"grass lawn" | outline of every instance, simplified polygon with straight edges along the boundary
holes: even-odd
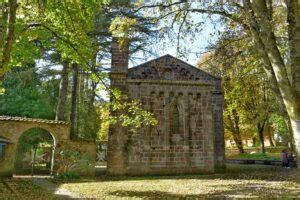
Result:
[[[28,179],[21,179],[15,178],[11,179],[7,178],[3,179],[0,178],[0,199],[28,199],[32,200],[39,199],[45,199],[45,197],[48,199],[55,199],[53,195],[47,191],[35,185]]]
[[[258,160],[281,160],[281,153],[264,153],[266,154],[260,153],[256,153],[248,154],[250,153],[245,153],[243,154],[236,154],[226,155],[226,158],[229,159],[241,159]]]
[[[80,195],[83,197],[105,199],[168,199],[182,199],[186,198],[190,199],[199,198],[215,198],[219,199],[228,198],[244,198],[248,197],[257,198],[300,198],[300,170],[285,169],[277,167],[250,165],[229,165],[227,173],[223,174],[207,175],[164,176],[138,177],[108,177],[104,176],[93,179],[82,179],[71,181],[65,183],[60,180],[52,180],[62,187]]]

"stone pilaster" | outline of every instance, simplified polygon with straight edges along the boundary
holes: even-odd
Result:
[[[225,147],[224,136],[223,117],[223,107],[222,109],[223,101],[223,95],[220,93],[216,93],[212,95],[213,122],[213,126],[215,137],[214,144],[215,142],[215,169],[216,171],[221,170],[225,168]]]

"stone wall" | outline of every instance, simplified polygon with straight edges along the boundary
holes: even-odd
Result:
[[[61,155],[60,155],[62,151],[70,151],[78,153],[79,155],[78,159],[79,163],[82,162],[86,162],[82,165],[77,164],[73,171],[82,176],[94,176],[95,174],[95,166],[96,154],[97,150],[96,149],[96,145],[95,141],[83,140],[76,139],[74,140],[67,140],[61,141],[61,143],[56,147],[55,151],[54,172],[56,174],[60,167],[59,163],[61,158]]]
[[[129,69],[128,74],[128,79],[139,80],[143,80],[145,84],[147,82],[151,83],[155,81],[158,83],[163,84],[169,82],[176,83],[185,83],[191,86],[193,83],[200,84],[206,84],[211,86],[210,88],[206,88],[211,94],[211,99],[207,99],[207,102],[212,104],[212,109],[213,115],[212,119],[213,123],[213,130],[215,141],[215,153],[215,166],[216,170],[220,170],[224,169],[225,165],[225,148],[224,141],[223,118],[223,110],[222,106],[223,98],[223,94],[221,82],[221,79],[201,70],[182,61],[169,55],[163,56],[135,67]],[[174,86],[171,90],[177,90]],[[159,88],[162,86],[158,85],[157,87]]]
[[[11,143],[6,145],[4,151],[4,155],[2,160],[0,160],[0,176],[2,175],[7,176],[11,176],[13,172],[17,150],[17,146],[20,136],[26,131],[33,128],[41,128],[48,131],[52,135],[54,140],[56,144],[69,139],[69,126],[70,125],[66,124],[44,123],[32,121],[0,121],[0,135],[8,139]]]
[[[158,125],[154,127],[144,127],[138,130],[137,133],[128,133],[127,145],[127,174],[163,174],[186,173],[210,173],[214,171],[215,158],[212,108],[211,99],[211,86],[203,83],[187,81],[161,81],[163,82],[155,81],[151,82],[147,81],[127,79],[130,99],[140,99],[145,109],[154,113],[158,121]],[[179,121],[178,132],[172,131],[174,120],[172,116],[174,109],[178,109]]]
[[[33,128],[39,128],[43,129],[47,131],[53,136],[54,142],[56,146],[55,150],[54,163],[54,171],[59,168],[58,163],[59,153],[63,150],[79,151],[81,155],[86,154],[91,158],[91,162],[93,167],[85,169],[84,171],[77,171],[81,175],[94,175],[94,165],[96,154],[96,147],[95,143],[91,141],[87,141],[79,140],[78,141],[70,140],[70,128],[68,123],[64,122],[59,122],[51,120],[33,119],[26,118],[8,117],[0,117],[0,136],[7,138],[11,142],[5,146],[3,158],[0,161],[0,176],[12,176],[14,169],[15,162],[18,142],[20,137],[24,132]]]

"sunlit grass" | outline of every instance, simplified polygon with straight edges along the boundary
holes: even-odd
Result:
[[[243,198],[247,197],[268,198],[274,197],[277,198],[300,198],[300,184],[295,177],[298,172],[291,170],[287,170],[279,168],[265,168],[247,167],[243,166],[240,168],[230,167],[227,174],[205,175],[168,176],[158,177],[160,176],[148,177],[122,177],[116,178],[102,177],[95,179],[83,179],[68,183],[62,183],[60,187],[65,188],[84,197],[95,198],[102,198],[113,199],[124,198],[137,199],[146,198],[155,199],[182,198],[189,197],[193,198],[210,197],[214,197]]]
[[[281,153],[256,153],[248,154],[250,153],[245,153],[243,154],[237,154],[227,155],[226,158],[229,159],[241,159],[258,160],[280,160],[281,158]]]

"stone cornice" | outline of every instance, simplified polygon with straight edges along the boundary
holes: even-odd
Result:
[[[143,83],[156,84],[173,85],[186,85],[203,86],[212,86],[212,84],[206,82],[192,81],[186,81],[168,80],[159,80],[151,79],[153,80],[145,79],[127,79],[127,83],[131,84],[132,83]]]

